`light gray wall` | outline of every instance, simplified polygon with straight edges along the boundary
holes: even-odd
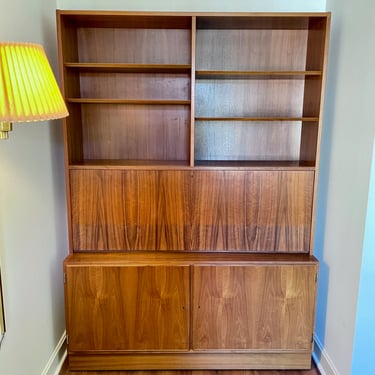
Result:
[[[0,375],[37,375],[41,374],[65,329],[64,318],[61,262],[68,252],[65,200],[64,171],[62,153],[62,139],[61,124],[57,121],[39,123],[15,124],[9,140],[0,142],[0,257],[3,281],[6,325],[7,330],[0,349]],[[25,41],[43,44],[52,63],[56,67],[55,3],[50,0],[0,0],[0,41]]]
[[[353,2],[338,0],[327,0],[327,10],[332,12],[332,27],[325,112],[322,148],[319,199],[319,206],[317,214],[316,253],[321,260],[317,316],[316,335],[324,350],[322,361],[332,363],[331,370],[341,375],[351,374],[352,355],[357,307],[358,291],[368,196],[371,159],[375,128],[374,115],[373,92],[375,84],[375,55],[374,42],[375,28],[373,18],[375,7],[373,0],[361,0]]]
[[[356,311],[370,169],[371,145],[374,134],[374,123],[371,119],[372,91],[375,81],[373,40],[374,30],[371,19],[375,6],[371,0],[347,1],[327,0],[327,10],[332,12],[333,25],[327,87],[324,135],[322,150],[316,249],[321,262],[317,324],[317,336],[323,345],[323,349],[341,375],[350,374]],[[58,122],[16,125],[9,141],[0,143],[0,258],[3,269],[7,325],[8,331],[0,351],[0,374],[39,375],[64,330],[61,273],[61,262],[67,252],[66,215],[60,127]],[[244,0],[233,2],[221,0],[158,0],[56,0],[56,4],[49,0],[0,0],[0,35],[2,40],[36,41],[44,44],[48,55],[56,68],[55,19],[55,7],[63,9],[83,9],[213,11],[325,11],[326,0]]]
[[[325,8],[326,0],[240,0],[233,1],[223,0],[129,0],[57,0],[57,8],[64,9],[119,10],[136,10],[159,11],[269,11],[273,12],[282,11],[323,11]]]

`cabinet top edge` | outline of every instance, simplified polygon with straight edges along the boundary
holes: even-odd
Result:
[[[75,27],[80,27],[143,28],[182,29],[192,30],[196,28],[197,30],[212,29],[283,29],[287,30],[292,29],[306,29],[315,28],[324,29],[330,22],[330,12],[209,12],[156,12],[134,11],[119,11],[61,10],[57,9],[56,12],[58,22],[75,24]]]
[[[277,254],[233,253],[210,253],[170,252],[141,251],[137,252],[111,253],[75,253],[71,254],[65,259],[64,263],[72,266],[76,265],[79,266],[85,264],[105,266],[114,266],[161,265],[189,265],[193,264],[208,265],[218,265],[223,264],[236,266],[241,265],[271,265],[304,264],[309,265],[318,263],[318,260],[313,256],[306,253],[300,254]]]
[[[219,17],[226,16],[241,17],[245,16],[252,17],[329,17],[332,12],[259,12],[237,12],[239,11],[227,12],[199,12],[177,11],[141,11],[99,10],[74,10],[56,9],[56,13],[62,15],[85,15],[89,16],[93,15],[124,16],[122,15],[137,16],[184,16],[188,17],[201,16]]]

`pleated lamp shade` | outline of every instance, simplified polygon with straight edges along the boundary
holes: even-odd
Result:
[[[0,43],[0,131],[6,134],[2,134],[2,138],[7,138],[7,127],[7,123],[11,127],[11,122],[20,122],[39,121],[56,119],[68,116],[68,112],[57,83],[43,48],[41,45],[28,43]]]

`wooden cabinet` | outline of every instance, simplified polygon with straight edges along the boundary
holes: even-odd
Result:
[[[273,368],[292,368],[309,367],[314,323],[317,271],[317,261],[311,256],[269,256],[223,253],[213,253],[133,252],[124,254],[77,254],[69,256],[65,262],[67,312],[67,328],[69,335],[70,366],[76,369],[189,369]]]
[[[57,24],[61,86],[71,116],[63,120],[70,250],[65,266],[66,315],[70,364],[74,369],[202,369],[307,368],[310,362],[314,324],[317,263],[313,255],[313,244],[324,90],[330,21],[329,13],[175,13],[57,10]]]

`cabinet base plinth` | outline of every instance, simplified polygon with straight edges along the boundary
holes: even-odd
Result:
[[[311,368],[311,352],[289,352],[227,353],[155,353],[135,354],[121,353],[117,354],[79,353],[69,353],[69,368],[72,370],[95,370],[99,371],[104,370],[229,370],[262,369],[307,369]]]

